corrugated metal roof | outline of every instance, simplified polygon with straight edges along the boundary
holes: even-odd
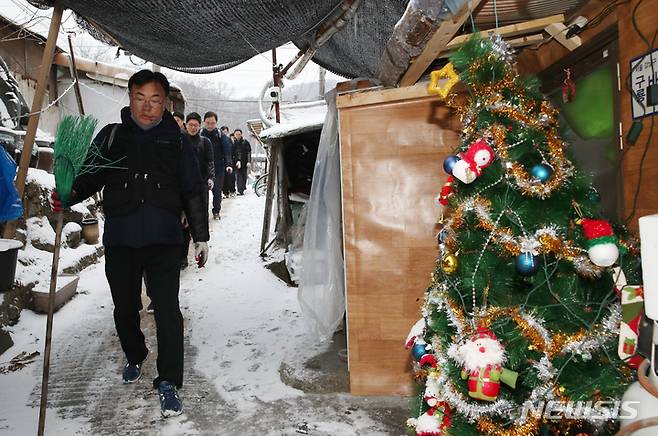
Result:
[[[553,15],[562,14],[566,15],[585,4],[588,0],[495,0],[488,0],[478,12],[476,18],[476,25],[489,27],[495,23],[495,16],[498,15],[499,25],[529,20]]]

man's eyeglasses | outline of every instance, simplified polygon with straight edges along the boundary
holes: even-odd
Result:
[[[132,99],[137,105],[144,106],[157,107],[161,106],[164,102],[164,100],[163,99],[159,97],[155,98],[147,99],[141,96],[136,96]]]

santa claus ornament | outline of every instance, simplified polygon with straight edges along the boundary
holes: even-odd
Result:
[[[475,399],[492,402],[496,400],[500,390],[501,382],[514,389],[519,374],[502,366],[506,360],[506,356],[504,348],[493,332],[487,328],[479,327],[477,333],[465,343],[457,347],[451,348],[449,352],[450,356],[462,365],[461,378],[468,381],[469,396]]]
[[[429,408],[416,419],[411,419],[407,421],[408,426],[414,428],[417,436],[441,436],[446,428],[450,427],[451,422],[449,405],[444,401],[438,400],[440,388],[436,375],[429,374],[426,384],[426,388],[423,399]]]
[[[408,425],[415,428],[416,436],[440,436],[444,434],[444,430],[450,426],[449,405],[445,402],[440,402],[437,406],[429,409],[415,420],[413,419],[408,421]]]
[[[619,251],[617,245],[617,239],[610,224],[604,220],[588,219],[586,218],[582,220],[583,233],[587,240],[587,247],[590,260],[596,265],[602,267],[608,267],[612,265],[616,262],[619,255]]]
[[[493,161],[495,157],[493,149],[487,144],[486,140],[481,138],[469,146],[466,152],[458,154],[459,159],[452,166],[452,175],[463,183],[468,184],[472,183],[476,178],[480,176],[483,169],[489,166]]]

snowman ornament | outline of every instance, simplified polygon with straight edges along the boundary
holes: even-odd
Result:
[[[493,150],[487,143],[485,139],[481,138],[470,145],[466,152],[458,154],[459,159],[452,168],[452,175],[465,184],[469,184],[476,180],[481,174],[483,169],[487,167],[493,162],[495,155]]]

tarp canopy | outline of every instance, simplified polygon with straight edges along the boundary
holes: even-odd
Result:
[[[232,67],[258,54],[291,41],[303,48],[324,21],[341,6],[343,0],[207,0],[203,1],[155,0],[61,0],[64,7],[69,8],[87,21],[85,27],[89,29],[91,23],[122,47],[135,55],[163,66],[194,73],[214,72]],[[331,71],[346,77],[375,77],[380,57],[396,23],[404,13],[408,0],[364,0],[353,19],[319,50],[313,60]],[[585,0],[525,0],[522,7],[516,7],[515,21],[564,12],[582,4]],[[28,0],[39,7],[52,6],[54,0]],[[484,17],[492,17],[487,11],[493,2],[488,2],[481,12]],[[500,16],[502,25],[511,12],[507,8]],[[511,1],[501,0],[497,4],[505,5]],[[542,6],[533,11],[533,3]]]

